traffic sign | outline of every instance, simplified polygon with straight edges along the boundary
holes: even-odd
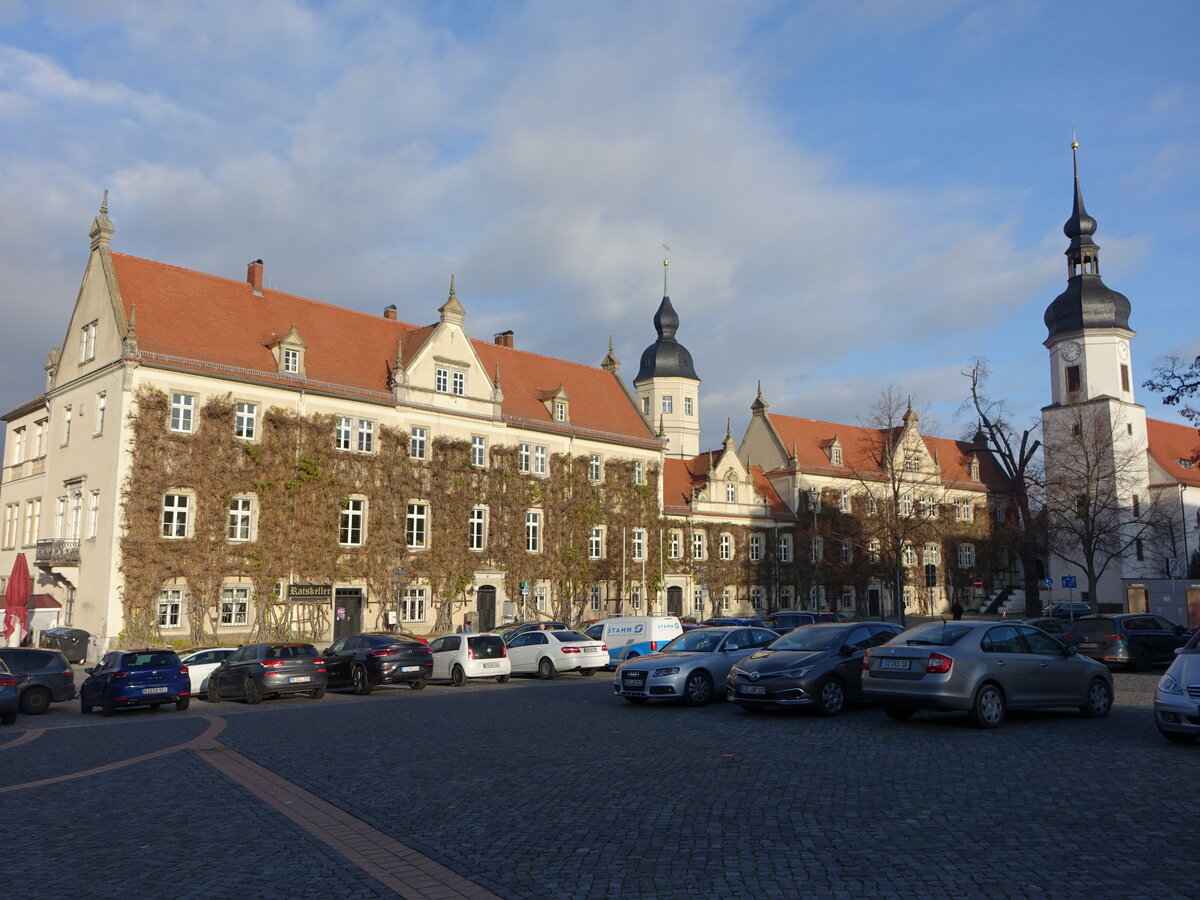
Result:
[[[976,577],[973,581],[973,586],[977,589],[983,589],[984,585],[983,579],[980,577]]]
[[[1053,582],[1051,578],[1047,577],[1043,582],[1044,586],[1048,588],[1052,588]]]
[[[1072,575],[1065,575],[1061,577],[1062,587],[1073,589],[1077,587],[1077,583],[1076,576]]]

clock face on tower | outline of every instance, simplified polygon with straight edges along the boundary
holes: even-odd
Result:
[[[1081,345],[1075,341],[1070,341],[1062,346],[1062,356],[1065,361],[1070,362],[1074,362],[1080,357],[1082,349]]]
[[[1123,360],[1127,360],[1129,356],[1129,348],[1128,344],[1124,342],[1120,342],[1118,345],[1118,351],[1119,357]]]

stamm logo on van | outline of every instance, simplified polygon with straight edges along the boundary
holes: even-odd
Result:
[[[608,630],[613,634],[639,634],[643,632],[645,628],[644,622],[636,625],[622,626],[613,626]]]

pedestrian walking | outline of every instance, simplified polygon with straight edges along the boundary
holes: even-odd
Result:
[[[956,598],[951,608],[953,619],[957,621],[962,619],[964,608],[959,600]]]

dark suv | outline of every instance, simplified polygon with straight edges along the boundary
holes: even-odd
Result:
[[[843,621],[840,615],[830,612],[808,611],[779,611],[768,616],[765,620],[765,626],[783,635],[798,627],[819,622],[838,622]]]
[[[70,701],[76,697],[76,690],[73,670],[63,654],[54,650],[15,648],[0,648],[0,657],[19,680],[18,687],[19,705],[22,712],[29,715],[44,714],[52,702]]]
[[[1105,664],[1126,665],[1140,671],[1149,671],[1155,663],[1174,661],[1174,649],[1182,646],[1189,640],[1189,631],[1160,616],[1142,613],[1107,616],[1093,616],[1075,620],[1062,639],[1081,653]]]
[[[212,704],[224,698],[242,697],[248,705],[258,704],[265,698],[277,697],[284,694],[305,693],[313,699],[321,699],[326,692],[327,674],[324,662],[312,644],[293,642],[242,645],[209,674],[205,698]]]

